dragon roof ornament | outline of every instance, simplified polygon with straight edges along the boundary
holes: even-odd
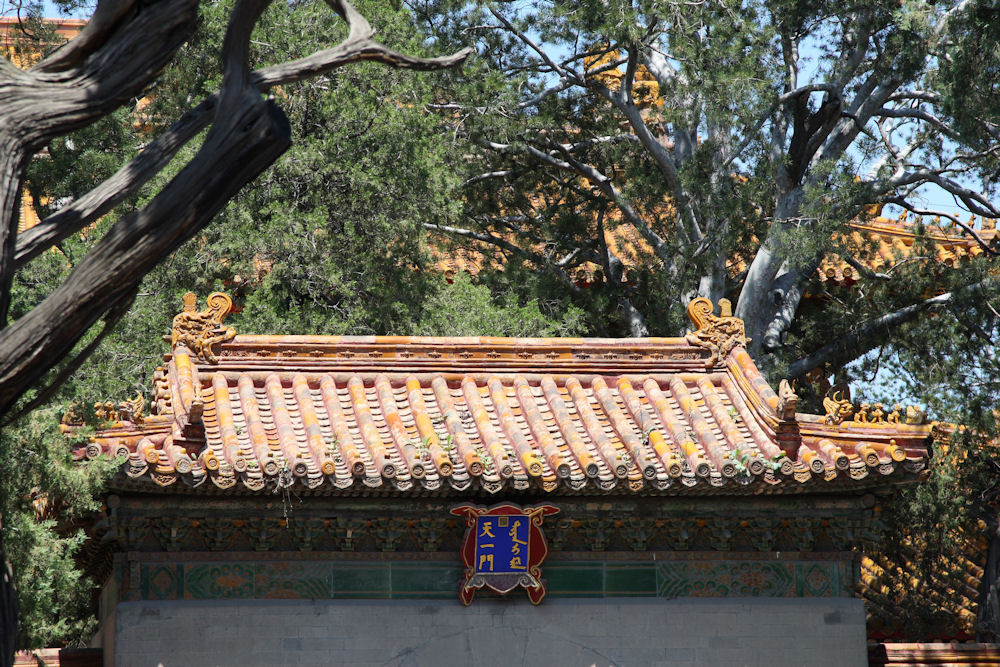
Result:
[[[222,320],[232,311],[232,299],[223,292],[216,292],[209,295],[206,301],[208,309],[197,312],[197,296],[190,291],[184,295],[184,310],[174,317],[171,338],[171,348],[183,345],[190,349],[195,355],[204,361],[214,364],[217,360],[211,346],[234,339],[237,334],[232,327],[222,327]]]
[[[719,304],[720,315],[715,315],[712,302],[703,296],[692,300],[688,306],[688,316],[697,329],[684,337],[689,344],[707,349],[712,354],[705,364],[709,367],[723,359],[737,346],[745,347],[749,341],[745,334],[745,326],[742,319],[732,315],[731,302],[727,299],[720,299]]]
[[[852,402],[850,390],[846,383],[838,383],[831,388],[823,399],[823,403],[826,414],[824,420],[827,424],[836,425],[849,421],[858,424],[893,424],[920,425],[925,422],[925,413],[920,407],[913,405],[904,407],[901,403],[896,403],[888,414],[883,404],[879,402],[871,403],[866,402],[856,405]]]

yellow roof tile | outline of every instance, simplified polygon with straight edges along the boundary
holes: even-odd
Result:
[[[209,480],[218,488],[300,485],[335,492],[443,492],[478,488],[489,493],[533,489],[579,493],[633,492],[678,494],[836,491],[882,486],[914,477],[925,465],[932,426],[882,422],[830,424],[820,416],[795,413],[795,396],[785,387],[781,396],[768,386],[745,350],[741,322],[724,307],[717,317],[705,299],[692,302],[692,318],[700,328],[685,338],[582,339],[277,336],[230,335],[221,322],[232,303],[218,292],[210,297],[211,308],[197,313],[192,299],[175,322],[172,354],[154,379],[156,415],[140,420],[123,419],[102,433],[79,456],[125,453],[127,476],[168,486],[180,481],[196,487]]]

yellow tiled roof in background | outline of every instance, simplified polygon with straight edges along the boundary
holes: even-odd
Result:
[[[878,550],[867,551],[862,559],[859,592],[866,602],[869,638],[881,640],[928,641],[969,641],[976,637],[975,625],[979,608],[979,592],[988,550],[985,525],[979,524],[955,531],[948,539],[953,547],[947,554],[927,554],[926,544],[911,536],[897,536],[902,542],[898,551],[904,555],[893,558]],[[921,605],[935,617],[932,627],[915,628],[900,612],[901,603],[908,599]]]
[[[857,259],[865,268],[878,272],[885,271],[898,262],[912,257],[917,233],[917,221],[904,218],[892,219],[880,216],[869,222],[851,222],[843,242],[849,247],[858,249]],[[933,256],[928,259],[956,269],[965,261],[981,255],[985,252],[975,240],[959,229],[940,226],[935,223],[924,227],[923,234],[934,242]],[[431,243],[437,267],[447,275],[463,270],[474,276],[487,267],[498,268],[489,258],[491,254],[482,252],[483,242],[468,242],[458,249],[435,242],[432,237]],[[650,246],[629,225],[618,225],[606,230],[605,241],[612,252],[622,258],[653,254]],[[859,273],[844,257],[831,253],[822,258],[815,277],[827,286],[851,286],[859,280]],[[581,286],[591,282],[602,267],[595,263],[587,262],[574,269],[573,277]],[[986,219],[976,233],[988,244],[994,241],[998,234],[994,221]],[[736,275],[746,268],[746,262],[737,257],[730,265],[730,270]],[[503,240],[513,243],[518,240],[511,236]],[[528,249],[541,252],[542,247]]]

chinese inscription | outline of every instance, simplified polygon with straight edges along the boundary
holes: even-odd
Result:
[[[523,508],[507,503],[489,508],[466,504],[453,508],[450,512],[466,518],[467,531],[462,548],[462,557],[466,568],[460,591],[460,598],[465,605],[471,604],[476,589],[486,587],[504,595],[520,585],[525,588],[532,603],[538,604],[546,593],[541,577],[540,565],[547,554],[547,547],[541,529],[544,516],[557,513],[558,509],[550,505]]]

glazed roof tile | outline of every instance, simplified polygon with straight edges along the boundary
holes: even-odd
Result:
[[[917,232],[917,222],[906,218],[894,219],[878,216],[870,221],[849,223],[847,232],[840,238],[843,245],[854,250],[859,262],[868,270],[883,271],[897,263],[913,256]],[[975,239],[955,228],[932,225],[925,225],[922,232],[933,244],[933,257],[927,258],[950,268],[958,268],[962,263],[985,253]],[[448,276],[463,270],[475,275],[485,268],[497,268],[487,256],[465,243],[462,247],[442,249],[432,245],[438,268]],[[606,229],[605,240],[612,253],[629,263],[638,255],[652,256],[652,251],[647,242],[636,234],[629,225],[619,225]],[[816,270],[815,279],[826,285],[851,286],[859,280],[859,271],[837,253],[829,253],[824,256]],[[602,268],[598,263],[585,262],[574,270],[573,277],[578,284],[587,284],[594,281]],[[995,243],[998,235],[994,220],[983,221],[977,232],[986,244]],[[733,276],[746,270],[746,261],[735,257],[730,266]],[[970,227],[976,225],[975,220],[969,220]],[[507,241],[516,242],[512,235]]]
[[[983,522],[953,530],[948,536],[949,549],[944,553],[928,552],[926,543],[910,533],[898,536],[895,550],[877,549],[866,552],[861,561],[859,593],[866,603],[868,633],[869,639],[903,641],[922,641],[931,638],[937,641],[968,641],[976,638],[980,598],[988,551],[987,528]],[[917,605],[933,613],[928,626],[919,626],[905,613]]]
[[[175,320],[169,361],[155,376],[153,415],[140,419],[134,406],[124,406],[113,427],[101,432],[80,456],[123,455],[125,474],[140,484],[252,490],[294,485],[329,493],[411,493],[535,491],[571,493],[782,493],[869,488],[910,477],[924,467],[932,427],[899,423],[830,423],[821,416],[795,413],[795,395],[784,384],[780,396],[763,379],[745,349],[742,322],[727,311],[716,317],[708,300],[695,299],[689,312],[699,328],[685,338],[587,339],[276,336],[237,335],[220,323],[232,304],[224,294],[212,294],[208,310],[197,313],[192,300]]]

